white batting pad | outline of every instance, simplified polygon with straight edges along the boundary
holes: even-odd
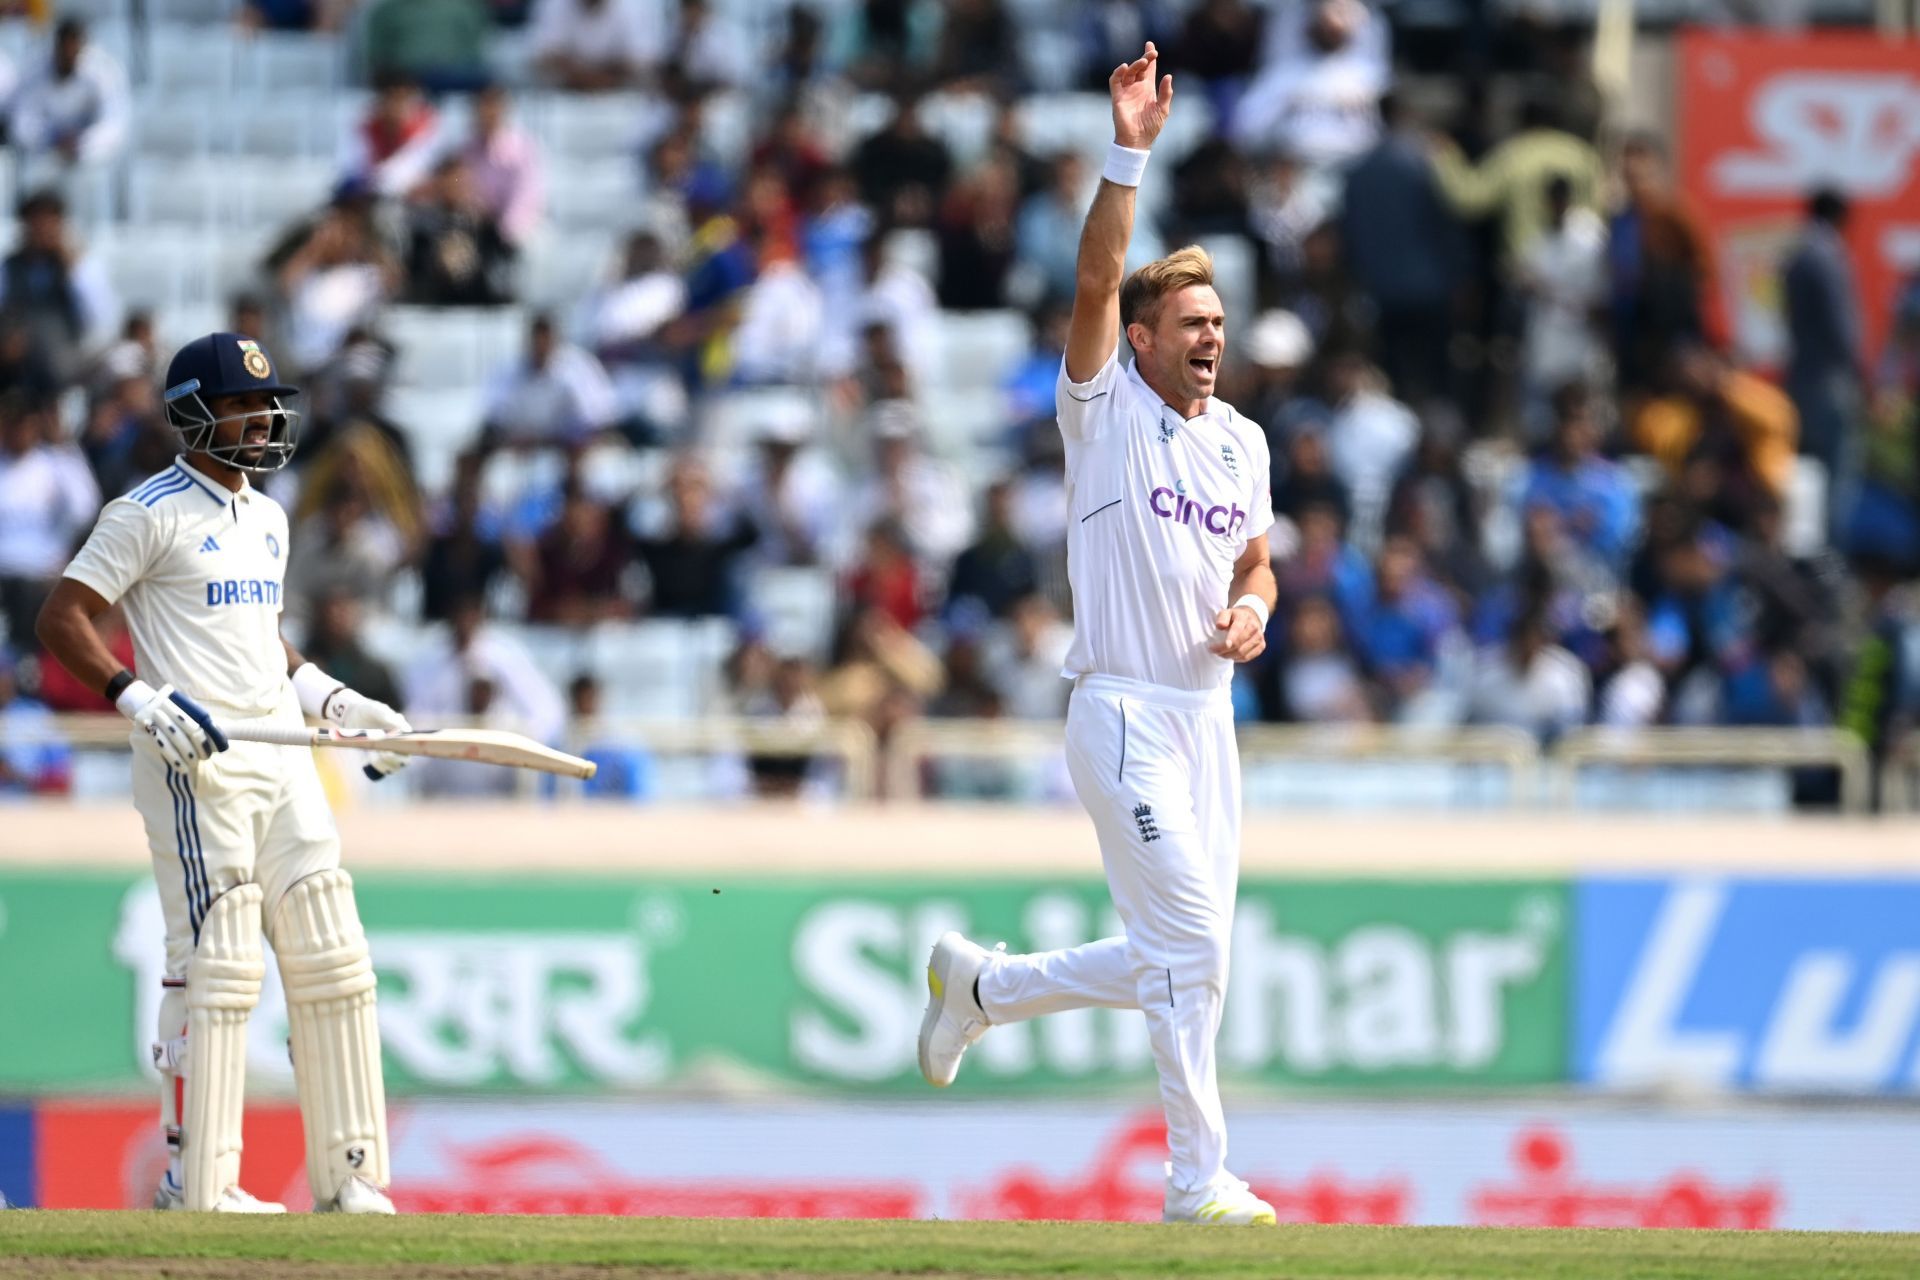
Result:
[[[335,868],[303,879],[289,890],[273,913],[269,931],[277,955],[286,995],[297,1089],[306,1140],[308,1180],[317,1206],[330,1206],[343,1183],[355,1175],[383,1188],[389,1183],[387,1129],[373,970],[348,873]]]
[[[247,1021],[259,998],[265,968],[261,943],[263,893],[257,884],[237,885],[216,899],[206,913],[187,973],[187,1038],[191,1048],[191,1064],[185,1073],[185,1109],[181,1149],[185,1208],[211,1212],[227,1190],[239,1182],[244,1094]]]

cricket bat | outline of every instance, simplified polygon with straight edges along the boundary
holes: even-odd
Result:
[[[405,733],[379,730],[350,730],[329,726],[306,728],[222,725],[222,732],[234,740],[289,746],[343,748],[468,761],[526,769],[580,779],[592,779],[598,768],[594,762],[553,749],[522,735],[503,730],[473,729],[417,730]]]

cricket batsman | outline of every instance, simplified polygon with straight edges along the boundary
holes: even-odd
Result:
[[[1166,1115],[1170,1157],[1162,1217],[1167,1221],[1272,1225],[1275,1211],[1226,1169],[1227,1138],[1216,1076],[1215,1041],[1222,1015],[1239,860],[1241,792],[1229,688],[1233,665],[1259,656],[1276,594],[1266,535],[1273,520],[1263,431],[1212,394],[1224,349],[1225,321],[1205,250],[1189,246],[1124,276],[1138,183],[1172,104],[1172,77],[1157,77],[1157,52],[1150,42],[1141,57],[1110,76],[1115,139],[1083,230],[1069,337],[1056,389],[1071,512],[1068,548],[1076,632],[1063,674],[1074,681],[1066,724],[1066,757],[1077,794],[1093,821],[1124,935],[1046,954],[1004,955],[949,932],[934,944],[927,974],[931,996],[918,1040],[921,1071],[935,1087],[952,1083],[965,1050],[992,1026],[1088,1006],[1141,1010],[1146,1017]],[[1129,367],[1118,361],[1117,333],[1123,328],[1134,357]]]
[[[386,1121],[373,969],[335,827],[309,750],[227,741],[220,722],[302,726],[304,713],[346,728],[407,730],[402,715],[329,677],[282,639],[279,626],[290,527],[284,510],[248,480],[286,465],[296,448],[298,415],[282,403],[298,390],[278,381],[272,360],[257,342],[233,333],[214,333],[183,346],[169,366],[163,404],[184,450],[171,466],[107,505],[38,617],[37,635],[48,651],[82,682],[101,690],[133,723],[133,794],[145,827],[166,922],[166,965],[154,1061],[163,1078],[162,1121],[172,1157],[153,1201],[156,1208],[280,1214],[284,1206],[257,1200],[239,1186],[247,1027],[264,979],[262,935],[274,946],[285,988],[309,1182],[316,1211],[391,1214]],[[138,676],[123,669],[95,634],[92,619],[122,599],[138,658]],[[407,758],[382,752],[366,768],[374,776],[398,770]]]

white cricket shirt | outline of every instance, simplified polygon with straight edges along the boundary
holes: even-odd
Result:
[[[180,459],[170,467],[105,506],[90,536],[63,574],[94,590],[110,603],[121,599],[136,653],[138,676],[156,688],[168,683],[208,708],[242,716],[263,716],[279,708],[288,679],[279,623],[288,541],[287,516],[277,503],[245,482],[235,494]]]
[[[1234,565],[1249,542],[1272,525],[1268,446],[1261,430],[1216,396],[1196,418],[1184,419],[1141,379],[1133,365],[1121,369],[1117,350],[1087,383],[1071,383],[1062,364],[1056,388],[1057,417],[1065,442],[1069,510],[1068,563],[1076,630],[1063,675],[1107,674],[1189,691],[1219,688],[1231,678],[1232,663],[1206,648],[1218,634],[1213,619],[1227,603]]]

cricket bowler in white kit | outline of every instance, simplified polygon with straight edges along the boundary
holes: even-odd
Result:
[[[278,381],[269,354],[241,334],[215,333],[182,347],[169,368],[163,403],[184,449],[173,465],[109,504],[41,611],[36,634],[73,675],[101,691],[133,721],[133,793],[147,833],[167,927],[165,980],[153,1059],[163,1078],[162,1119],[173,1156],[155,1197],[155,1208],[273,1213],[285,1211],[239,1187],[246,1027],[264,976],[262,936],[273,944],[285,988],[310,1187],[316,1211],[389,1214],[387,1132],[372,965],[335,827],[309,750],[227,741],[222,722],[303,726],[303,712],[347,728],[406,730],[402,715],[328,677],[281,638],[279,624],[289,539],[286,513],[247,478],[285,466],[297,444],[297,416],[280,402],[297,390]],[[91,620],[122,600],[140,674],[126,672],[97,637]],[[366,769],[384,776],[407,758],[382,752]]]
[[[922,1071],[934,1086],[951,1084],[966,1048],[993,1025],[1089,1006],[1139,1009],[1146,1015],[1165,1108],[1171,1161],[1162,1217],[1169,1221],[1272,1225],[1275,1211],[1226,1169],[1226,1136],[1215,1066],[1239,865],[1240,781],[1229,691],[1233,665],[1259,655],[1276,591],[1266,536],[1272,521],[1267,449],[1262,431],[1212,394],[1224,345],[1224,318],[1205,251],[1185,248],[1122,279],[1138,180],[1172,103],[1172,77],[1157,78],[1157,51],[1149,43],[1141,60],[1115,70],[1110,80],[1116,141],[1082,233],[1071,329],[1056,394],[1072,514],[1068,546],[1076,631],[1064,674],[1075,681],[1066,722],[1066,756],[1076,792],[1092,818],[1124,936],[1028,956],[990,952],[953,932],[935,942],[928,970],[930,1001],[918,1041]],[[1116,336],[1123,325],[1135,359],[1121,365]]]

